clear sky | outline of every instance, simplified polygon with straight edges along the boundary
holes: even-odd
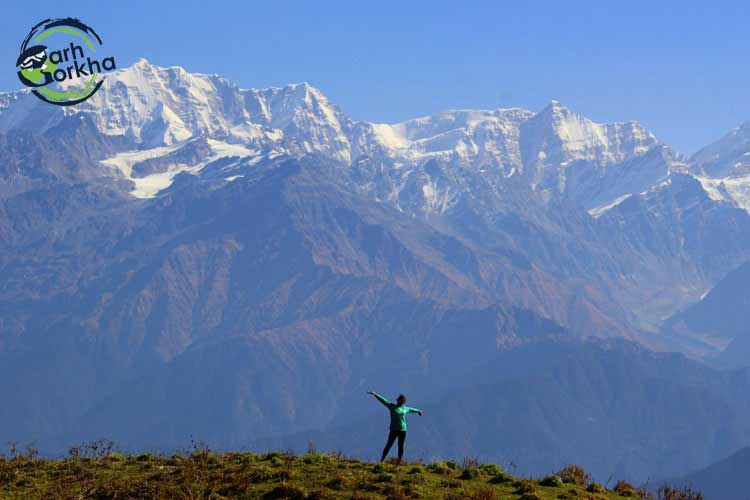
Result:
[[[7,61],[0,75],[0,90],[20,89],[14,66],[20,44],[33,24],[47,17],[77,17],[94,27],[122,67],[143,57],[160,66],[180,65],[192,72],[219,73],[243,87],[261,87],[306,81],[317,87],[353,118],[379,122],[393,122],[453,108],[521,107],[540,111],[552,98],[596,121],[638,120],[678,150],[689,154],[750,118],[750,2],[633,1],[465,2],[371,1],[201,1],[36,1],[3,0],[0,60]]]

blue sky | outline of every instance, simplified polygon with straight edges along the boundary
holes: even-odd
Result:
[[[179,1],[63,2],[5,0],[0,55],[7,69],[0,73],[0,90],[20,89],[14,66],[19,44],[32,25],[46,17],[78,17],[95,28],[121,67],[144,57],[158,65],[180,65],[191,71],[221,74],[243,87],[262,87],[308,80],[355,119],[392,122],[454,108],[521,107],[540,111],[552,98],[596,121],[638,120],[681,152],[691,153],[750,118],[750,7],[747,2],[638,2],[423,2],[411,1],[281,2]]]

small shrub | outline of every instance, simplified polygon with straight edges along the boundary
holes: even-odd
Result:
[[[261,455],[260,459],[263,461],[270,461],[276,458],[281,460],[284,454],[284,453],[280,451],[272,451]]]
[[[483,486],[478,488],[471,493],[469,497],[470,500],[496,500],[496,493],[495,489],[487,486]]]
[[[401,488],[389,486],[389,487],[385,488],[383,492],[385,496],[386,500],[409,500],[409,498],[406,494]]]
[[[588,485],[591,481],[591,475],[585,472],[584,468],[579,465],[572,464],[565,467],[556,474],[560,476],[564,483],[579,485]]]
[[[448,467],[453,470],[455,470],[459,468],[458,464],[454,461],[448,461],[446,462],[445,462],[447,466]]]
[[[441,482],[441,486],[445,488],[453,489],[461,487],[462,485],[461,481],[460,481],[456,479],[446,479]]]
[[[490,478],[489,482],[495,484],[503,484],[509,482],[513,480],[512,476],[502,471],[501,472],[495,475],[491,478]]]
[[[385,468],[383,464],[382,463],[378,463],[374,465],[371,470],[374,473],[380,473],[385,472]]]
[[[380,491],[381,487],[378,483],[374,482],[360,482],[357,487],[362,490],[369,491]]]
[[[26,488],[31,486],[32,485],[32,481],[28,478],[23,478],[16,481],[16,482],[14,486],[18,488]]]
[[[480,468],[483,473],[494,476],[499,474],[503,472],[501,467],[499,465],[495,464],[485,464],[480,467]]]
[[[335,500],[335,497],[328,493],[323,491],[315,490],[307,494],[306,500]]]
[[[339,474],[327,482],[326,485],[329,488],[335,490],[341,490],[345,489],[348,481],[346,477],[340,474]]]
[[[613,490],[617,493],[622,496],[635,496],[635,490],[634,486],[626,481],[622,480],[618,480]]]
[[[534,493],[535,489],[534,485],[531,481],[521,480],[523,481],[518,481],[513,485],[517,488],[516,493],[519,494],[527,494]]]
[[[394,474],[389,473],[386,472],[379,474],[375,480],[377,482],[392,482],[395,478]]]
[[[521,496],[519,500],[544,500],[537,493],[533,492],[529,493],[527,493],[522,496]]]
[[[547,487],[562,487],[564,483],[561,477],[557,475],[551,475],[544,478],[540,481],[540,485]]]
[[[459,477],[464,480],[473,480],[478,478],[479,476],[479,470],[473,467],[469,467],[464,469],[463,469],[462,473]]]
[[[592,483],[588,485],[587,490],[588,492],[593,493],[604,493],[606,490],[600,483],[596,482],[592,482]]]
[[[451,473],[451,468],[444,462],[434,462],[429,465],[428,468],[432,473],[447,475]]]
[[[578,498],[578,496],[577,491],[575,494],[567,493],[560,493],[556,498],[559,500],[572,500],[576,498]]]
[[[417,491],[413,489],[406,483],[403,488],[403,492],[406,496],[407,497],[411,499],[418,499],[422,497],[420,493]]]
[[[466,500],[466,495],[462,492],[455,491],[451,491],[445,494],[444,500]]]
[[[308,454],[303,457],[302,461],[306,464],[319,464],[323,463],[327,461],[327,457],[321,453],[314,452]]]
[[[251,472],[248,477],[249,482],[254,483],[259,483],[268,482],[276,479],[277,475],[273,471],[266,467],[258,467]]]
[[[144,453],[142,454],[137,456],[137,461],[140,462],[149,462],[151,461],[155,458],[153,454],[149,453]]]
[[[408,474],[423,474],[424,470],[422,466],[416,465],[418,466],[413,466],[408,472]]]
[[[657,489],[657,495],[659,500],[703,500],[704,498],[703,494],[699,491],[695,490],[691,487],[680,488],[667,485],[664,485]]]
[[[233,457],[236,464],[241,465],[246,465],[255,462],[255,456],[251,453],[238,453]]]
[[[268,500],[279,500],[283,499],[294,500],[305,500],[305,491],[296,486],[285,484],[283,484],[276,487],[264,495],[264,498]]]
[[[107,457],[107,459],[111,462],[122,462],[126,461],[126,457],[120,453],[110,453]]]
[[[401,484],[405,485],[414,484],[425,484],[427,481],[423,474],[410,474],[408,477],[401,480]]]

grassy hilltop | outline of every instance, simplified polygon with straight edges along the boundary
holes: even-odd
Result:
[[[593,481],[579,466],[569,466],[557,474],[538,480],[514,478],[495,464],[481,464],[467,458],[462,465],[453,462],[419,463],[368,463],[335,455],[312,453],[301,456],[280,452],[260,454],[246,453],[214,454],[204,449],[166,457],[147,454],[127,456],[94,447],[74,449],[67,459],[46,460],[29,453],[0,458],[0,500],[33,499],[77,500],[152,499],[219,500],[223,499],[360,500],[405,500],[410,499],[471,500],[632,499],[649,499],[654,497],[623,482],[618,482],[612,491]],[[691,492],[662,490],[657,497],[669,500],[701,500],[701,496]]]

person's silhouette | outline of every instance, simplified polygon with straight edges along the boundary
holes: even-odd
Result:
[[[403,455],[405,438],[407,429],[406,418],[407,413],[416,413],[422,416],[423,414],[421,410],[405,406],[406,398],[403,394],[399,395],[396,403],[392,403],[387,399],[373,391],[369,391],[368,394],[372,395],[388,408],[390,413],[390,430],[386,445],[382,452],[381,461],[385,460],[395,440],[398,438],[398,461],[401,462]]]

